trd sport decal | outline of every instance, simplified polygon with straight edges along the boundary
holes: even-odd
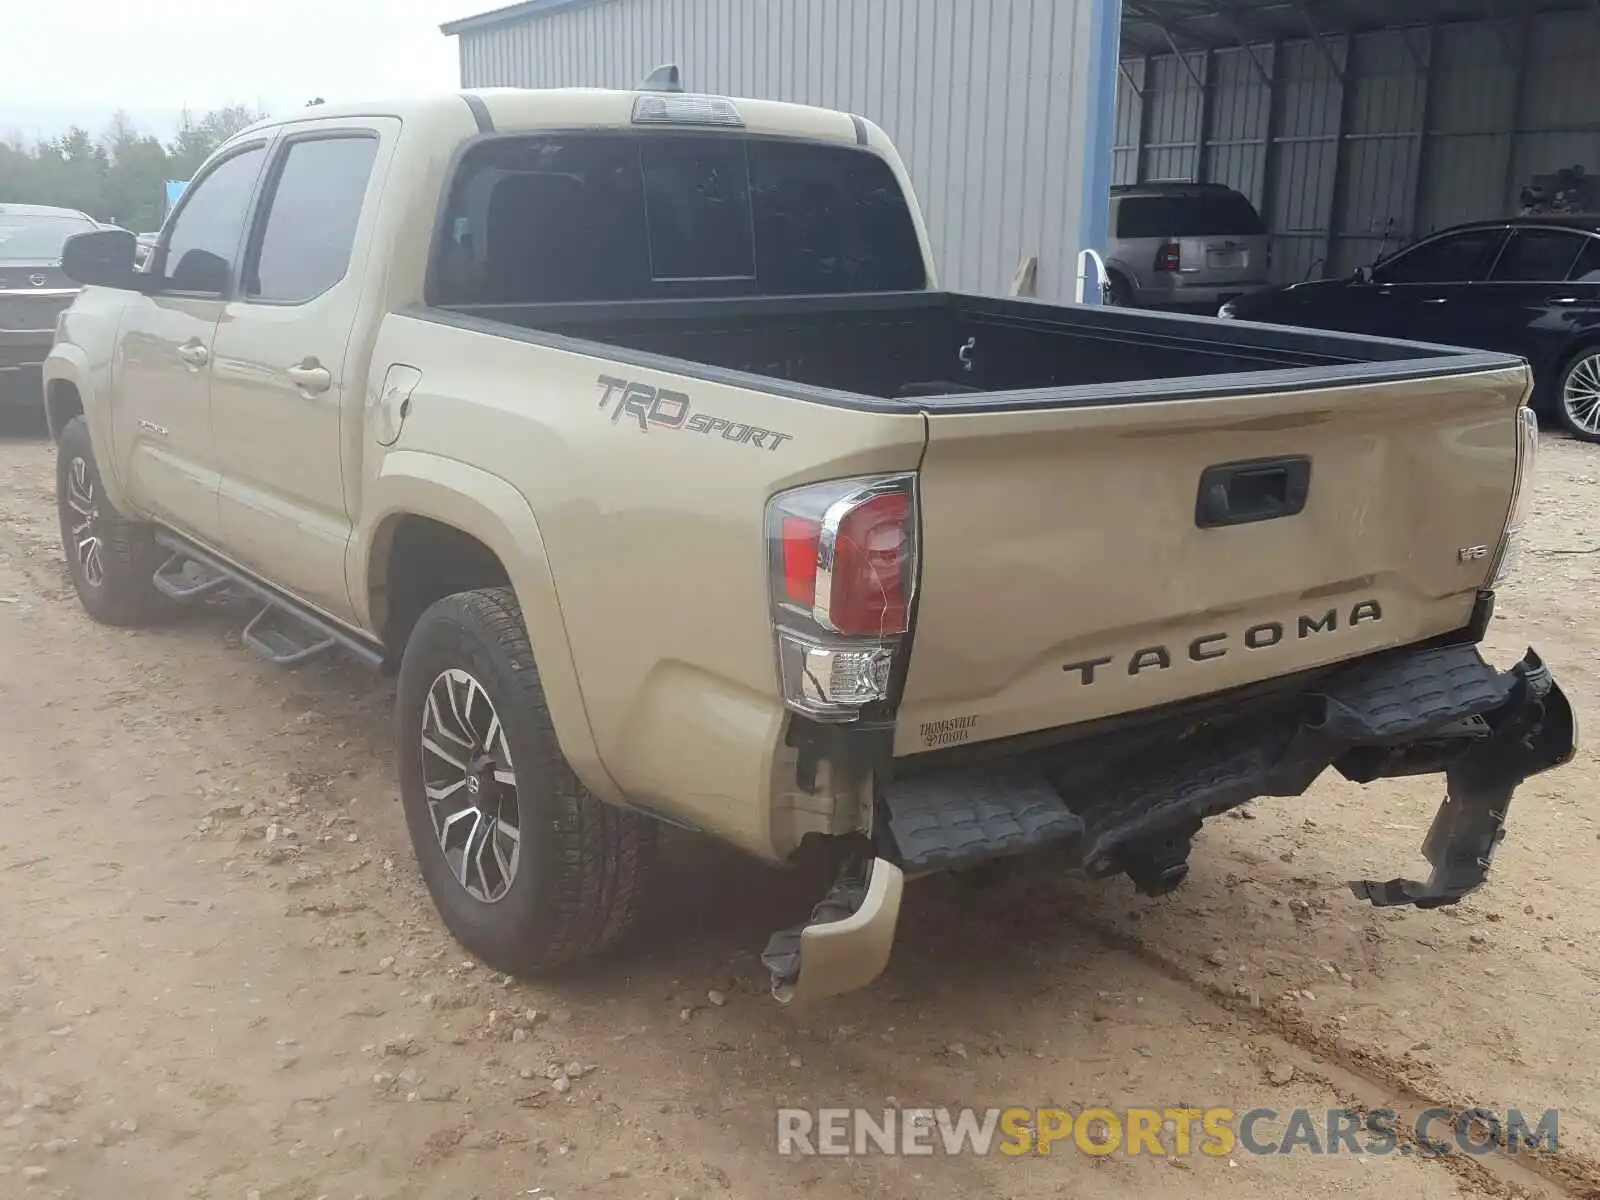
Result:
[[[609,416],[615,425],[626,415],[636,418],[642,432],[649,432],[652,427],[667,430],[679,430],[706,435],[720,434],[723,440],[774,451],[793,435],[692,411],[690,399],[683,393],[600,374],[597,382],[603,391],[597,407],[604,409],[615,401]]]

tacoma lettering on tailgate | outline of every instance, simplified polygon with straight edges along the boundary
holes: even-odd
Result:
[[[1129,656],[1126,663],[1126,673],[1131,676],[1150,670],[1166,670],[1182,658],[1197,663],[1221,658],[1239,650],[1258,651],[1273,648],[1291,637],[1299,640],[1339,631],[1341,619],[1340,609],[1329,609],[1321,615],[1301,615],[1292,622],[1270,621],[1250,626],[1237,635],[1226,631],[1197,636],[1176,654],[1171,647],[1163,645],[1142,647]],[[1063,671],[1078,673],[1082,686],[1096,683],[1098,669],[1117,662],[1112,655],[1063,664]],[[1381,604],[1374,599],[1356,603],[1342,617],[1346,627],[1382,620]]]
[[[652,427],[708,435],[719,434],[723,440],[774,451],[793,435],[692,411],[690,398],[683,393],[639,382],[601,375],[597,379],[602,392],[598,407],[604,409],[616,399],[610,414],[613,424],[619,423],[625,415],[635,417],[642,432],[649,432]]]

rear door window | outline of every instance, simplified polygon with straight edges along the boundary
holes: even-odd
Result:
[[[1570,273],[1569,279],[1573,282],[1600,285],[1600,238],[1585,236],[1585,245]]]
[[[466,153],[450,190],[429,296],[435,304],[550,303],[732,295],[791,295],[914,290],[927,286],[921,248],[909,206],[890,167],[874,154],[851,147],[736,136],[666,133],[641,136],[604,134],[502,138],[483,143]]]
[[[1118,205],[1116,237],[1123,239],[1175,238],[1217,236],[1256,236],[1265,233],[1264,223],[1252,204],[1240,193],[1219,191],[1187,193],[1159,196],[1125,196]]]
[[[1489,275],[1489,282],[1558,282],[1565,281],[1586,239],[1581,234],[1570,231],[1542,229],[1515,229]]]
[[[1483,279],[1506,236],[1505,228],[1487,228],[1446,235],[1418,245],[1373,268],[1373,279],[1380,284],[1426,284],[1475,282]]]
[[[290,143],[276,178],[257,245],[247,260],[245,296],[274,303],[299,304],[317,297],[341,281],[347,272],[378,144],[376,137],[344,135],[308,138]]]

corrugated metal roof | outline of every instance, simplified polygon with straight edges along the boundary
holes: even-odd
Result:
[[[1122,47],[1123,56],[1169,53],[1173,50],[1202,50],[1257,43],[1447,23],[1519,19],[1541,13],[1593,9],[1590,0],[1123,0]]]
[[[1123,57],[1220,48],[1239,45],[1457,22],[1515,20],[1541,13],[1583,10],[1600,11],[1595,0],[1122,0],[1121,44]],[[560,11],[595,4],[602,0],[528,0],[443,24],[440,30],[447,35],[477,32],[505,24],[540,18]]]
[[[442,32],[448,36],[479,31],[506,23],[535,18],[566,9],[596,3],[600,0],[525,0],[525,1],[476,15],[469,16],[445,23],[440,26]]]

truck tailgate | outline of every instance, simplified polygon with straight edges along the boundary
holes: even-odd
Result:
[[[1236,687],[1458,630],[1468,623],[1507,519],[1516,466],[1516,409],[1529,390],[1527,369],[1513,368],[1423,380],[1196,399],[1059,407],[928,411],[928,446],[920,472],[922,562],[910,661],[897,723],[897,755],[1063,726]]]

